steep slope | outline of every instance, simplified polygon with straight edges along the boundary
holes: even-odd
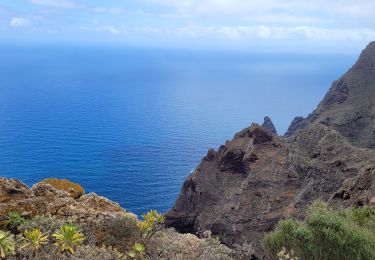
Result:
[[[321,123],[325,125],[330,126],[337,130],[344,136],[354,145],[361,147],[375,148],[375,55],[375,42],[371,42],[361,54],[355,65],[341,78],[333,83],[330,89],[315,111],[308,116],[303,122],[299,122],[298,127],[288,131],[286,135],[290,135],[298,128],[306,128],[310,125],[316,123]]]
[[[232,140],[220,147],[218,151],[210,150],[193,173],[186,179],[181,192],[174,206],[166,215],[167,225],[175,227],[178,231],[201,233],[209,229],[225,243],[232,246],[246,241],[252,244],[260,256],[262,252],[260,242],[266,232],[271,231],[279,219],[291,216],[301,218],[306,207],[319,198],[328,201],[335,207],[375,203],[375,150],[363,148],[375,145],[374,127],[375,91],[374,65],[375,61],[375,44],[371,43],[361,55],[360,59],[344,77],[335,83],[317,109],[305,120],[298,119],[290,137],[278,137],[256,124],[237,133]]]

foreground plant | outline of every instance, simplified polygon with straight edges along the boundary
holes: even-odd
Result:
[[[60,227],[60,229],[55,232],[52,236],[56,239],[56,241],[55,245],[59,247],[61,251],[68,251],[72,254],[74,254],[75,250],[75,248],[81,245],[84,240],[85,239],[83,234],[82,233],[78,231],[76,226],[72,224],[65,224]]]
[[[375,228],[374,224],[375,216],[375,208],[365,207],[361,209],[351,209],[338,212],[329,209],[327,205],[321,202],[316,202],[307,212],[307,216],[305,221],[299,221],[291,219],[280,221],[275,231],[267,236],[264,241],[265,247],[271,257],[276,257],[278,253],[283,252],[290,256],[287,252],[293,252],[293,257],[303,260],[317,259],[324,260],[375,259]]]
[[[26,219],[22,217],[20,213],[16,211],[12,211],[8,213],[6,218],[5,226],[13,230],[13,231],[17,231],[18,227],[23,224],[26,223]]]
[[[155,227],[158,223],[162,223],[164,220],[165,219],[163,215],[159,213],[155,210],[152,210],[147,213],[142,215],[143,219],[143,221],[139,221],[137,225],[141,232],[147,234],[149,234]]]
[[[145,248],[144,245],[143,245],[139,243],[135,243],[132,249],[128,254],[129,257],[134,259],[138,258],[138,259],[143,257]]]
[[[24,231],[23,235],[21,239],[22,240],[22,244],[21,248],[24,248],[31,249],[35,252],[39,250],[41,246],[47,244],[48,242],[48,238],[46,234],[42,233],[40,229],[36,228],[35,229],[29,230]]]
[[[15,253],[15,243],[14,236],[9,232],[1,231],[0,229],[0,255],[3,259],[4,258],[7,256]]]

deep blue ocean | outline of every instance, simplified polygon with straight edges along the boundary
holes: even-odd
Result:
[[[194,169],[210,147],[216,148],[229,139],[238,131],[254,122],[262,122],[265,115],[271,116],[279,132],[283,133],[295,115],[306,115],[314,109],[334,80],[341,76],[355,61],[355,55],[323,54],[265,54],[242,51],[194,51],[109,47],[57,46],[19,47],[1,45],[0,50],[0,175],[19,179],[30,185],[48,177],[66,178],[84,185],[86,192],[95,192],[118,202],[125,208],[138,214],[154,208],[164,213],[172,206],[180,190],[185,177]]]

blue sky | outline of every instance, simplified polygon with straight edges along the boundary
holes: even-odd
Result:
[[[121,0],[1,0],[0,5],[0,42],[68,42],[113,43],[158,46],[205,47],[244,47],[261,46],[293,49],[297,46],[314,49],[342,51],[349,47],[356,51],[375,38],[375,0],[337,0],[333,1],[321,0],[304,1],[300,0],[144,0],[137,1]]]

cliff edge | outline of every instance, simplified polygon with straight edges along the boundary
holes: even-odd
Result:
[[[296,118],[285,137],[278,137],[256,123],[236,134],[232,140],[224,144],[216,151],[210,150],[192,174],[186,179],[181,192],[173,208],[166,214],[166,224],[182,232],[201,233],[208,230],[219,237],[221,241],[230,246],[246,241],[253,245],[258,256],[262,255],[261,241],[265,233],[273,230],[279,220],[287,217],[304,218],[305,209],[317,198],[328,202],[334,207],[360,206],[375,202],[375,46],[375,42],[371,42],[361,54],[356,64],[340,79],[335,82],[315,111],[305,119],[300,117]]]

